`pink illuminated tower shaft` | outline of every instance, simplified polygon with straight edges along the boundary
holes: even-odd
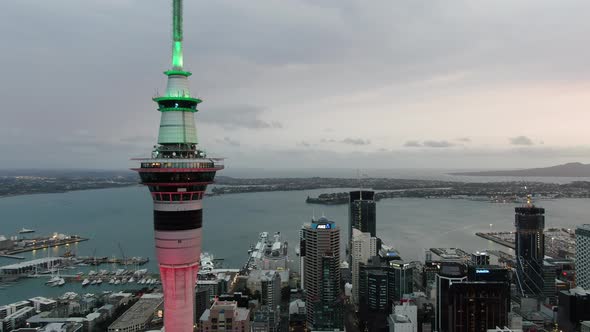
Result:
[[[158,144],[154,146],[151,158],[140,159],[140,168],[133,169],[140,174],[142,184],[148,186],[153,200],[156,255],[159,264],[164,294],[164,323],[166,332],[193,332],[195,287],[201,251],[202,201],[207,185],[213,183],[216,172],[224,168],[220,159],[207,157],[205,153],[197,147],[197,138],[194,118],[200,99],[191,96],[188,79],[191,73],[183,70],[182,0],[173,0],[173,30],[172,69],[164,73],[169,77],[165,95],[154,98],[161,115]]]

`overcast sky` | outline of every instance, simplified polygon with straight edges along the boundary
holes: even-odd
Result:
[[[518,0],[402,0],[305,0],[207,1],[185,0],[185,67],[192,72],[191,83],[192,93],[204,100],[196,117],[201,147],[213,155],[227,157],[228,167],[496,168],[546,166],[569,161],[590,162],[590,19],[590,0]],[[129,157],[148,155],[158,133],[159,115],[151,98],[166,86],[163,71],[169,68],[171,17],[170,0],[20,0],[0,2],[0,74],[0,142],[1,168],[28,167],[124,168],[130,166]]]

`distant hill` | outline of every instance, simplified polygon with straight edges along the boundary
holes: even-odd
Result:
[[[506,176],[529,177],[590,177],[590,164],[584,164],[576,162],[543,168],[537,168],[514,170],[492,171],[466,172],[450,173],[453,175],[478,176]]]

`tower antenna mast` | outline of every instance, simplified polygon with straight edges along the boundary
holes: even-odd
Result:
[[[172,61],[172,70],[183,70],[183,9],[183,0],[173,0],[173,38]]]

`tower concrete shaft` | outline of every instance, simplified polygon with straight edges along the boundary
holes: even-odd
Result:
[[[151,158],[138,159],[141,167],[133,169],[139,173],[142,183],[149,188],[153,201],[156,256],[159,264],[164,294],[164,324],[166,332],[188,332],[194,329],[194,312],[195,286],[200,260],[202,236],[202,201],[207,185],[213,183],[216,172],[224,168],[220,158],[208,158],[203,150],[197,149],[197,136],[194,115],[201,100],[191,96],[188,80],[191,73],[183,70],[182,0],[173,0],[173,28],[172,69],[164,73],[168,76],[166,95],[153,98],[158,105],[158,109],[161,113],[161,119],[157,145],[153,149]]]

